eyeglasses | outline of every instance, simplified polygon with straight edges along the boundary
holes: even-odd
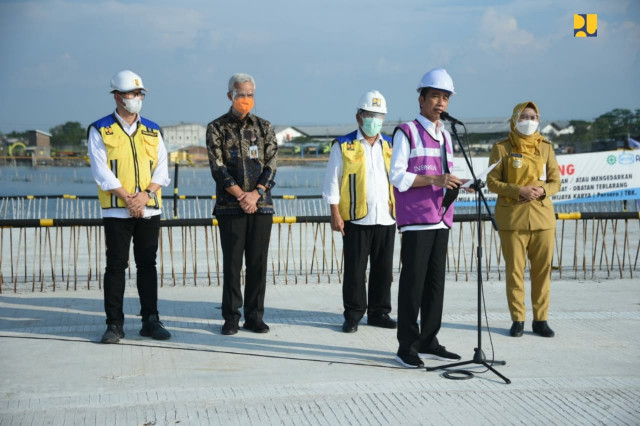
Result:
[[[233,93],[233,97],[234,99],[245,98],[249,98],[253,99],[255,97],[255,93],[253,92],[242,92],[234,91]]]
[[[362,110],[360,113],[361,117],[364,118],[372,118],[383,119],[385,118],[385,114]]]
[[[144,99],[146,95],[144,92],[140,91],[136,92],[119,92],[120,95],[124,98],[128,99],[132,99],[136,97],[139,97],[140,99]]]

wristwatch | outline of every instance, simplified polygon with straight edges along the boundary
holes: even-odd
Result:
[[[265,190],[263,188],[259,187],[256,188],[256,189],[262,199],[265,199]]]
[[[158,207],[158,201],[156,193],[154,191],[147,189],[145,191],[148,195],[150,200],[154,200],[152,201],[154,202],[156,207]]]

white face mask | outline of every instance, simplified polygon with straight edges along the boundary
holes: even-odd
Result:
[[[137,114],[141,110],[142,104],[142,99],[139,98],[141,97],[136,96],[135,98],[129,99],[121,97],[121,99],[124,104],[124,108],[129,112],[133,114]]]
[[[530,120],[525,120],[523,121],[519,121],[516,125],[516,129],[521,133],[527,136],[531,135],[536,132],[537,128],[538,130],[539,123],[538,121]]]

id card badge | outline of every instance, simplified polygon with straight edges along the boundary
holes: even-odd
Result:
[[[546,179],[546,164],[544,164],[543,167],[543,171],[541,176],[539,180],[544,181],[546,181],[547,177]]]
[[[250,159],[257,159],[259,158],[258,153],[258,146],[256,145],[251,145],[249,148],[249,155]]]

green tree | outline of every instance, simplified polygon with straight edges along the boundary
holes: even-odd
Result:
[[[83,139],[86,139],[86,131],[79,122],[66,122],[65,124],[61,124],[49,130],[52,135],[51,145],[55,147],[80,146]]]
[[[8,138],[15,138],[20,140],[27,141],[28,139],[28,132],[21,132],[13,131],[5,135],[5,137]]]
[[[631,110],[618,108],[601,115],[597,118],[594,123],[597,139],[602,139],[625,140],[628,135],[634,135],[640,133],[640,109],[633,112]]]
[[[580,151],[588,150],[595,139],[595,130],[592,122],[583,120],[570,120],[569,123],[574,128],[574,132],[571,134],[561,135],[557,138],[557,142],[563,144],[571,146],[580,147]]]

